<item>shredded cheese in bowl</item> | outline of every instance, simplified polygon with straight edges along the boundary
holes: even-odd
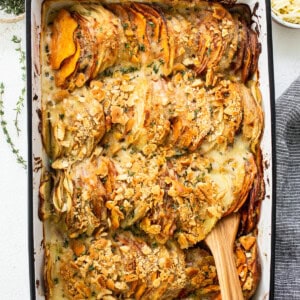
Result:
[[[272,0],[271,4],[273,13],[281,19],[286,22],[300,25],[300,0]]]

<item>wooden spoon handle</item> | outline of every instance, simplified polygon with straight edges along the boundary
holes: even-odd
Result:
[[[231,215],[221,220],[209,234],[205,240],[211,251],[215,260],[221,292],[222,300],[242,300],[244,299],[241,288],[234,257],[233,248],[233,244],[236,234],[238,226],[239,220],[239,215],[235,214],[231,214]]]
[[[211,248],[215,261],[218,274],[218,277],[221,290],[222,300],[242,300],[244,299],[241,288],[236,267],[232,249],[229,249],[227,244],[225,240],[227,236],[223,236],[224,241],[220,241],[220,235],[216,237],[214,233],[211,233],[214,235],[210,238],[217,238],[215,242],[215,246]],[[222,270],[222,273],[219,271]]]

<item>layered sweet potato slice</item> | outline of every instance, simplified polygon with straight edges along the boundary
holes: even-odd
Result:
[[[58,14],[53,23],[52,28],[52,33],[50,47],[50,64],[53,70],[57,70],[60,68],[63,61],[68,58],[75,54],[76,50],[76,45],[75,41],[74,36],[75,31],[78,26],[77,22],[73,19],[70,13],[66,9],[61,9]]]
[[[60,95],[59,101],[54,95],[52,100],[53,102],[42,114],[42,134],[44,147],[49,157],[54,163],[55,168],[64,168],[74,161],[81,160],[91,154],[105,133],[105,119],[102,105],[85,92],[71,96],[67,93]]]
[[[111,4],[106,7],[90,4],[79,4],[70,8],[70,13],[65,8],[59,12],[53,23],[50,52],[50,64],[53,70],[63,69],[57,76],[56,85],[72,90],[95,78],[104,71],[113,73],[123,67],[122,62],[127,61],[127,70],[139,69],[152,65],[154,72],[168,77],[172,72],[183,71],[190,69],[196,70],[197,74],[205,78],[207,86],[215,86],[218,80],[223,78],[225,73],[229,74],[240,74],[240,82],[245,82],[257,69],[257,62],[260,49],[256,34],[242,18],[240,11],[231,13],[218,4],[209,4],[205,2],[200,2],[188,9],[188,14],[181,9],[181,4],[171,10],[147,4],[134,3],[124,4]],[[69,28],[60,32],[59,28],[65,25]],[[70,59],[65,64],[61,65],[66,58]]]

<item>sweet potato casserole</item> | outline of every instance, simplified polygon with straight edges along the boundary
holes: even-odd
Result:
[[[42,104],[40,129],[47,160],[40,186],[40,217],[44,224],[44,238],[45,258],[44,274],[47,299],[220,299],[218,279],[213,257],[203,241],[220,218],[239,210],[241,220],[234,250],[241,287],[246,300],[253,295],[259,281],[260,273],[257,243],[257,225],[264,188],[260,139],[263,128],[263,117],[257,72],[260,49],[256,31],[252,29],[252,16],[248,5],[229,3],[216,3],[201,1],[92,1],[53,1],[44,2],[41,44],[41,68]]]

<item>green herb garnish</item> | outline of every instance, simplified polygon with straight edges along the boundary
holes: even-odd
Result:
[[[16,157],[17,158],[17,162],[22,165],[25,170],[26,168],[26,162],[19,152],[19,149],[17,149],[12,140],[9,132],[7,127],[7,123],[5,119],[4,106],[3,100],[3,96],[5,88],[3,83],[1,81],[0,86],[0,122],[4,136],[5,134],[7,144],[9,145],[13,153]]]
[[[19,62],[21,67],[22,75],[22,79],[24,86],[21,91],[21,93],[16,104],[15,110],[16,112],[14,123],[18,136],[21,131],[20,127],[19,126],[19,121],[18,119],[21,112],[24,106],[26,89],[25,87],[26,77],[26,66],[25,51],[22,50],[21,45],[21,39],[14,35],[12,39],[12,40],[16,45],[17,43],[17,48],[15,49],[19,54]]]
[[[2,10],[6,13],[10,14],[19,15],[25,12],[25,1],[23,0],[1,0],[0,6],[0,10]]]
[[[144,52],[145,52],[145,45],[143,44],[139,44],[138,49],[139,47],[139,51]]]

